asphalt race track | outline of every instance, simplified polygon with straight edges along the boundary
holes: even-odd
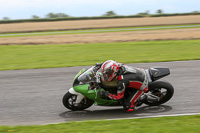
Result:
[[[171,71],[171,75],[162,79],[169,81],[173,85],[175,89],[175,93],[172,99],[168,102],[161,106],[151,107],[144,105],[140,107],[135,111],[130,113],[126,113],[122,108],[118,107],[105,107],[93,106],[88,109],[84,111],[80,111],[74,112],[67,109],[62,105],[62,98],[63,96],[71,86],[74,77],[82,67],[57,68],[45,69],[23,70],[0,71],[0,125],[24,125],[43,124],[64,122],[71,121],[93,120],[106,119],[128,118],[130,117],[134,118],[146,116],[171,115],[172,114],[200,113],[200,59],[195,61],[187,61],[169,62],[153,63],[149,63],[129,64],[132,66],[146,68],[153,66],[164,66],[169,67]],[[90,66],[85,66],[86,69]]]

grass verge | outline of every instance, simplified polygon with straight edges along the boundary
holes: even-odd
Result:
[[[152,62],[174,61],[189,60],[200,60],[200,40],[174,40],[172,41],[150,41],[130,42],[108,43],[84,44],[59,45],[8,45],[0,46],[0,70],[30,69],[43,68],[67,67],[74,66],[93,65],[97,62],[102,62],[106,60],[111,59],[116,60],[123,63],[129,63]]]
[[[129,132],[140,133],[142,132],[155,133],[199,133],[200,131],[200,115],[196,115],[192,116],[183,116],[171,117],[149,118],[139,119],[125,120],[121,120],[99,121],[94,121],[76,122],[72,122],[57,124],[44,125],[30,126],[17,126],[13,127],[5,126],[0,126],[0,132],[3,133],[11,132],[16,133],[72,133],[70,132],[77,133],[103,133],[101,132],[108,133],[122,133]]]
[[[158,30],[173,29],[177,29],[194,28],[200,28],[200,24],[191,24],[189,25],[174,25],[158,26],[151,26],[135,27],[118,28],[114,28],[98,29],[81,30],[75,30],[59,31],[55,31],[43,32],[39,32],[23,33],[10,33],[0,34],[0,38],[11,37],[19,37],[30,36],[34,36],[51,35],[56,35],[73,34],[79,34],[96,33],[100,33],[115,32],[119,32],[132,31],[136,31],[153,30]]]

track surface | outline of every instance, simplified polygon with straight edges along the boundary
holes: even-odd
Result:
[[[0,125],[24,125],[56,123],[59,122],[74,121],[91,120],[108,119],[125,118],[134,117],[134,118],[146,116],[169,115],[173,114],[200,113],[200,98],[199,100],[200,92],[200,60],[194,61],[187,61],[169,62],[153,63],[149,63],[129,64],[132,66],[146,68],[153,66],[163,66],[170,67],[171,75],[161,80],[166,80],[172,83],[175,89],[175,93],[172,99],[168,102],[161,106],[155,107],[149,107],[145,105],[141,106],[135,111],[130,113],[126,113],[122,108],[116,107],[103,107],[93,106],[85,111],[81,111],[73,112],[68,110],[63,106],[61,101],[63,96],[71,86],[73,78],[76,74],[82,67],[58,68],[46,69],[24,70],[0,71]],[[88,66],[84,67],[88,69]]]

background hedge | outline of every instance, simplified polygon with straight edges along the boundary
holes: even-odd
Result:
[[[176,16],[193,15],[200,15],[200,13],[198,12],[196,13],[181,13],[165,14],[152,14],[148,15],[144,14],[135,15],[123,16],[115,15],[117,16],[102,16],[86,17],[72,17],[56,18],[48,18],[32,19],[26,19],[10,20],[0,20],[0,24],[7,23],[14,23],[31,22],[41,22],[58,21],[75,20],[85,20],[102,19],[107,19],[124,18],[133,18],[150,17],[159,17]]]

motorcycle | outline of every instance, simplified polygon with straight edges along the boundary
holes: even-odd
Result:
[[[83,68],[74,78],[73,83],[73,87],[69,89],[69,90],[63,97],[62,101],[64,106],[68,109],[75,111],[87,109],[93,105],[102,106],[123,106],[123,100],[131,94],[133,89],[126,89],[123,99],[119,100],[103,99],[99,94],[100,91],[112,91],[117,89],[112,89],[112,84],[110,88],[101,88],[101,84],[103,83],[102,73],[97,71],[95,66],[90,67],[92,68],[87,69],[87,70]],[[148,91],[143,94],[138,100],[136,106],[137,107],[141,106],[143,103],[150,106],[157,106],[165,103],[171,99],[174,93],[174,89],[172,85],[168,82],[158,80],[170,74],[170,72],[169,68],[163,67],[151,67],[151,68],[144,70],[146,74],[148,81]]]

